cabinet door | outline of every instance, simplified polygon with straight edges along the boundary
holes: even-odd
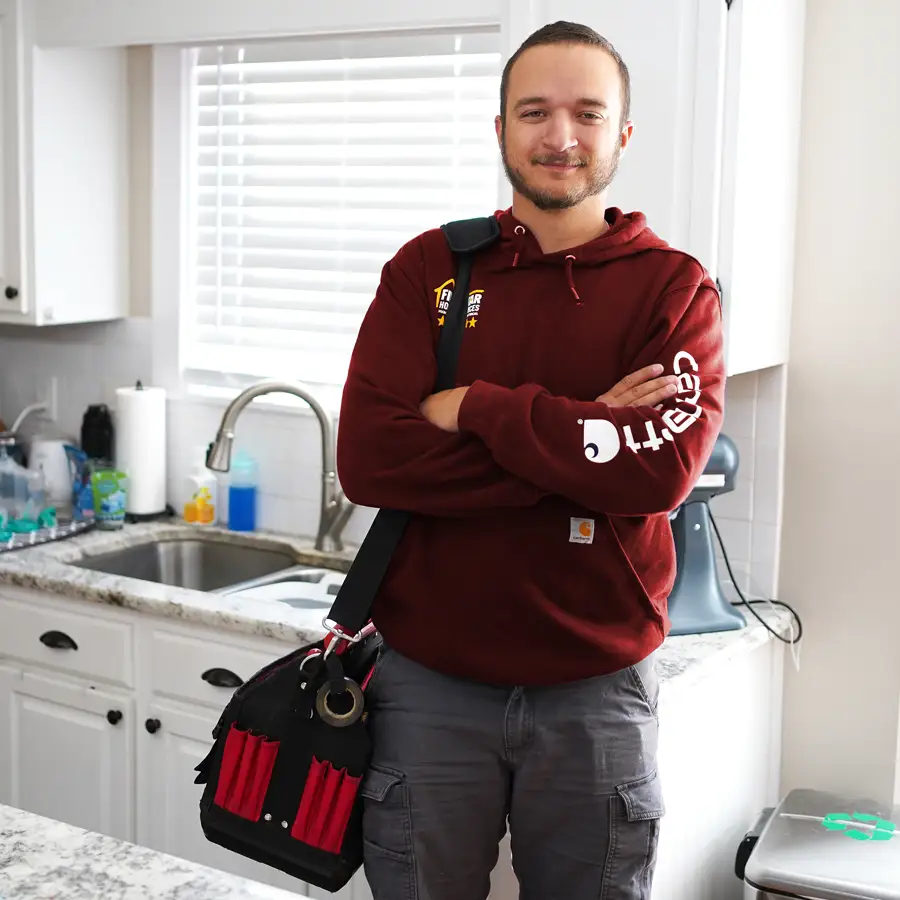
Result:
[[[21,123],[22,73],[21,45],[19,39],[18,0],[0,0],[0,320],[14,321],[27,313],[26,294],[22,284],[21,231],[23,226],[20,173],[22,138]]]
[[[805,0],[735,0],[728,15],[728,46],[720,262],[727,332],[727,367],[729,376],[787,362],[793,287],[794,249],[805,26]]]
[[[13,762],[14,758],[13,723],[13,688],[21,681],[22,671],[0,664],[0,804],[13,805],[13,777],[14,773]]]
[[[544,0],[543,21],[550,22],[560,19],[584,23],[611,41],[628,66],[631,82],[631,117],[634,123],[634,136],[609,191],[609,204],[646,213],[649,226],[669,243],[698,257],[702,264],[713,271],[714,228],[713,215],[717,152],[722,100],[720,85],[724,44],[725,0],[553,0]]]
[[[20,679],[12,678],[4,726],[7,731],[12,804],[40,815],[126,840],[133,840],[133,812],[134,704],[129,694],[96,689],[90,684],[25,670]]]
[[[212,730],[218,718],[218,712],[198,707],[188,710],[157,701],[149,706],[147,716],[140,724],[141,764],[138,785],[138,803],[139,813],[138,842],[157,850],[244,877],[293,891],[307,897],[307,885],[277,870],[232,852],[207,840],[200,825],[199,801],[204,787],[194,783],[195,767],[207,754],[212,745]],[[343,894],[331,894],[326,896],[347,900]],[[146,728],[146,721],[152,722],[152,733]]]

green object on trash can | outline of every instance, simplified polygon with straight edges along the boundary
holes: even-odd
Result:
[[[822,821],[822,826],[829,830],[843,833],[849,838],[860,841],[886,841],[893,838],[897,827],[894,823],[871,814],[855,812],[852,814],[841,812],[827,814]],[[855,821],[876,823],[873,830],[864,830],[847,827]]]

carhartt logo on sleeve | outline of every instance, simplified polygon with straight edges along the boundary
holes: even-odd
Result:
[[[685,351],[680,351],[674,356],[673,371],[678,381],[678,390],[673,399],[677,406],[662,413],[663,426],[658,434],[654,422],[648,418],[643,424],[646,437],[635,433],[630,425],[623,426],[624,444],[634,452],[645,450],[657,451],[668,442],[674,442],[676,435],[684,432],[702,415],[699,367],[692,355]],[[578,419],[578,424],[583,426],[583,444],[586,458],[595,463],[605,463],[610,461],[620,452],[623,442],[615,423],[608,419]],[[657,410],[663,408],[660,404],[653,408]]]
[[[593,540],[594,532],[594,519],[574,518],[570,518],[570,542],[578,543],[591,544]]]

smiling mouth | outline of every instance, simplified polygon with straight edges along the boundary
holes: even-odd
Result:
[[[576,169],[581,167],[581,164],[577,162],[563,161],[539,160],[534,161],[542,167],[552,170],[559,171],[566,171]]]

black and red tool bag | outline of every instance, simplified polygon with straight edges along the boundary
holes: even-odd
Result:
[[[360,790],[372,753],[366,722],[365,693],[381,648],[381,638],[368,618],[372,603],[410,514],[399,510],[379,510],[323,624],[328,632],[324,639],[296,650],[264,667],[236,690],[213,731],[214,745],[197,769],[196,783],[206,784],[200,802],[200,821],[207,840],[329,891],[340,891],[362,864],[362,802]],[[454,288],[437,347],[437,391],[454,387],[457,358],[466,316],[469,279],[474,252],[496,241],[500,228],[492,217],[449,222],[441,228],[458,262]]]

